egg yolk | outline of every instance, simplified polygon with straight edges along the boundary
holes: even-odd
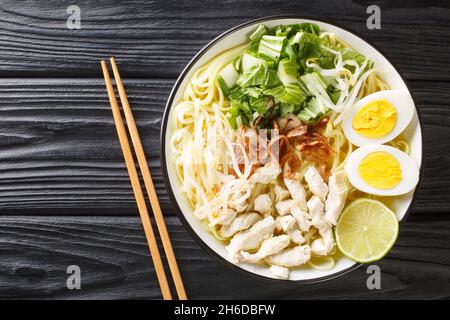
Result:
[[[397,113],[395,107],[385,99],[381,100],[376,100],[367,104],[358,111],[353,119],[352,126],[357,133],[365,137],[375,139],[383,137],[392,131],[395,126],[397,119]]]
[[[367,155],[360,163],[358,170],[361,177],[368,185],[380,189],[389,189],[398,185],[402,178],[402,172],[400,164],[396,158],[387,152],[378,151]]]

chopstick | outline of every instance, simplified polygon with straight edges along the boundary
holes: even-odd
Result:
[[[125,91],[117,66],[113,57],[110,60],[114,76],[118,90],[122,106],[133,145],[144,182],[156,222],[172,275],[176,290],[180,300],[186,300],[187,297],[178,266],[167,229],[154,186],[149,168],[138,131]]]
[[[171,300],[172,297],[162,261],[155,237],[137,172],[127,134],[118,105],[107,67],[106,62],[102,60],[101,64],[113,116],[124,158],[137,204],[146,237],[163,297],[166,300]],[[157,222],[157,226],[160,230],[161,238],[164,237],[163,244],[165,250],[168,257],[170,268],[174,278],[176,278],[178,283],[177,292],[180,299],[187,299],[176,262],[162,215],[148,168],[146,164],[145,156],[141,145],[140,151],[136,156],[142,160],[139,163],[140,168],[147,168],[148,174],[146,179],[143,174],[144,179],[151,181],[145,183],[154,212],[158,211],[155,215]],[[130,129],[130,123],[134,124],[134,133],[132,136],[133,143],[138,138],[137,129],[133,118],[127,119],[128,126]],[[124,101],[122,97],[125,96],[126,103],[129,109],[127,113],[131,112],[123,87],[122,82],[120,81],[121,87],[119,94],[122,101]],[[117,72],[116,83],[118,78],[120,80],[120,76],[118,75],[117,66],[114,66]],[[167,252],[172,252],[170,260]],[[173,270],[178,271],[175,275]],[[176,268],[173,267],[174,260]],[[159,207],[159,211],[154,209]]]

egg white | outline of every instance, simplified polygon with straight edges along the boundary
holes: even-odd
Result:
[[[411,121],[413,117],[415,108],[414,102],[408,92],[397,90],[387,90],[381,91],[369,95],[360,100],[343,115],[343,130],[346,137],[351,143],[357,146],[361,146],[371,144],[383,144],[394,139],[401,133],[402,133]],[[361,135],[353,129],[352,125],[353,119],[358,111],[370,102],[381,99],[385,99],[393,105],[397,112],[397,121],[392,131],[383,137],[376,139],[368,138]]]
[[[358,190],[371,194],[383,196],[393,196],[405,194],[409,192],[415,188],[419,180],[419,170],[417,165],[411,157],[405,153],[393,147],[382,145],[368,145],[359,148],[352,152],[348,159],[345,169],[350,183]],[[371,186],[364,181],[359,173],[359,166],[362,160],[368,155],[379,151],[388,153],[397,159],[401,167],[402,174],[402,178],[398,185],[389,189],[379,189]]]

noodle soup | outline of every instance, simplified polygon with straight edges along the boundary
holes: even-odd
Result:
[[[385,201],[383,190],[379,192],[354,182],[360,176],[359,163],[349,168],[348,159],[361,148],[350,142],[345,125],[353,108],[376,93],[384,99],[391,99],[397,111],[394,126],[406,123],[399,135],[385,143],[406,156],[400,158],[399,168],[409,165],[418,167],[421,158],[411,159],[404,151],[421,151],[416,131],[417,119],[407,121],[401,108],[415,108],[404,83],[389,63],[378,52],[374,57],[348,43],[352,41],[364,48],[362,40],[326,24],[292,19],[250,25],[227,49],[225,37],[217,55],[208,51],[183,80],[183,90],[179,90],[170,111],[170,129],[166,134],[166,153],[170,153],[171,184],[179,184],[177,199],[185,204],[184,216],[203,241],[212,236],[215,240],[207,240],[209,246],[230,262],[252,272],[274,278],[295,280],[320,278],[347,269],[357,262],[369,262],[382,257],[391,248],[368,244],[368,249],[349,250],[345,240],[356,230],[348,230],[348,223],[356,223],[365,241],[372,241],[373,235],[364,233],[371,223],[370,218],[347,221],[355,202],[364,210],[375,210],[381,219],[394,215],[396,219],[375,233],[386,235],[386,243],[395,241],[397,219],[401,219],[412,196],[410,192],[418,181],[398,178],[404,187],[392,190],[395,201]],[[370,111],[360,122],[374,128],[384,122],[384,108]],[[387,163],[374,168],[372,163],[367,172],[380,172],[387,176]],[[398,93],[406,97],[399,106],[391,97]],[[377,150],[378,142],[367,144],[363,149]],[[387,149],[385,157],[398,155]],[[243,36],[246,40],[235,46]],[[347,35],[348,39],[341,38],[339,34]],[[390,68],[391,75],[385,71]]]

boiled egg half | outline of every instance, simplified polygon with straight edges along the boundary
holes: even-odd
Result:
[[[395,148],[384,145],[368,145],[359,148],[352,152],[348,159],[346,166],[346,173],[351,184],[358,190],[371,194],[385,196],[394,196],[407,193],[414,189],[419,180],[419,170],[417,165],[413,159],[405,153]]]
[[[387,90],[374,93],[367,96],[360,100],[347,111],[345,113],[343,117],[343,130],[346,137],[351,143],[357,146],[361,146],[371,144],[383,144],[394,139],[406,128],[413,118],[415,107],[413,100],[408,92],[397,90]]]

